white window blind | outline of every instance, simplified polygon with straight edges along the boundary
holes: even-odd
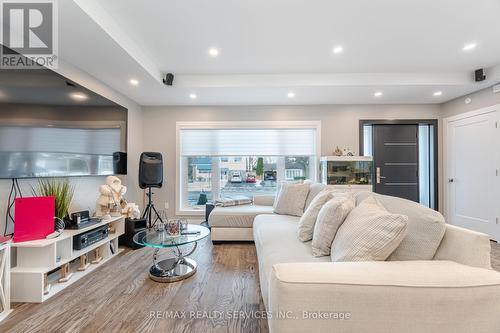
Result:
[[[180,129],[180,147],[182,156],[286,156],[312,156],[316,154],[316,129],[290,129],[284,128],[244,129]]]

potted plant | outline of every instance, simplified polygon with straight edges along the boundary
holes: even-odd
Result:
[[[34,196],[51,196],[55,197],[55,216],[61,220],[68,215],[69,207],[71,203],[74,193],[74,187],[72,186],[67,178],[62,179],[48,178],[40,178],[37,185],[34,188],[32,185],[32,192]]]

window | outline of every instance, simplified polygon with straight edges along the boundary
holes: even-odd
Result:
[[[366,125],[367,124],[363,125],[363,150],[362,155],[365,156],[373,156],[373,128],[372,124]]]
[[[239,196],[271,195],[276,193],[278,182],[284,180],[290,181],[310,179],[315,180],[316,161],[318,157],[317,136],[319,132],[319,122],[293,123],[284,127],[274,122],[255,122],[258,124],[249,124],[243,123],[231,125],[227,123],[178,123],[178,135],[179,153],[177,198],[179,214],[197,211],[203,212],[205,202],[223,198]]]
[[[430,208],[435,209],[435,174],[434,168],[435,164],[434,158],[435,154],[434,149],[434,125],[420,124],[418,129],[419,163],[419,189],[420,203]]]
[[[187,175],[187,199],[190,206],[201,204],[206,200],[212,200],[212,160],[210,157],[202,156],[186,157]]]
[[[226,158],[214,158],[215,163],[219,163],[220,174],[219,185],[219,198],[225,198],[232,197],[241,195],[251,197],[258,195],[267,195],[276,194],[277,188],[278,174],[284,174],[284,180],[288,181],[310,179],[309,165],[314,163],[314,156],[244,156],[236,158],[232,157]]]

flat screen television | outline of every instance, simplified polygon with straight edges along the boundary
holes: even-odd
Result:
[[[0,179],[20,178],[107,175],[116,174],[117,167],[112,155],[123,157],[126,153],[127,131],[127,109],[82,86],[71,80],[48,69],[0,69]]]

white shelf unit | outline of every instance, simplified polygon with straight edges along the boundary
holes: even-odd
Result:
[[[37,240],[11,244],[17,251],[17,265],[11,269],[11,301],[18,302],[41,303],[86,275],[122,251],[118,246],[118,237],[124,233],[124,217],[115,217],[111,219],[103,221],[85,228],[74,230],[65,230],[58,238]],[[81,250],[73,250],[73,240],[74,236],[104,225],[108,225],[111,230],[106,238]],[[90,265],[85,271],[78,271],[79,260],[72,263],[73,259],[78,259],[82,254],[87,254],[90,263],[94,258],[94,253],[96,248],[100,248],[101,261]],[[53,271],[70,262],[70,272],[74,274],[67,282],[58,282],[59,276],[59,271]],[[45,279],[47,275],[47,282],[51,287],[48,293],[45,292]],[[114,255],[109,247],[111,243],[114,250]]]

